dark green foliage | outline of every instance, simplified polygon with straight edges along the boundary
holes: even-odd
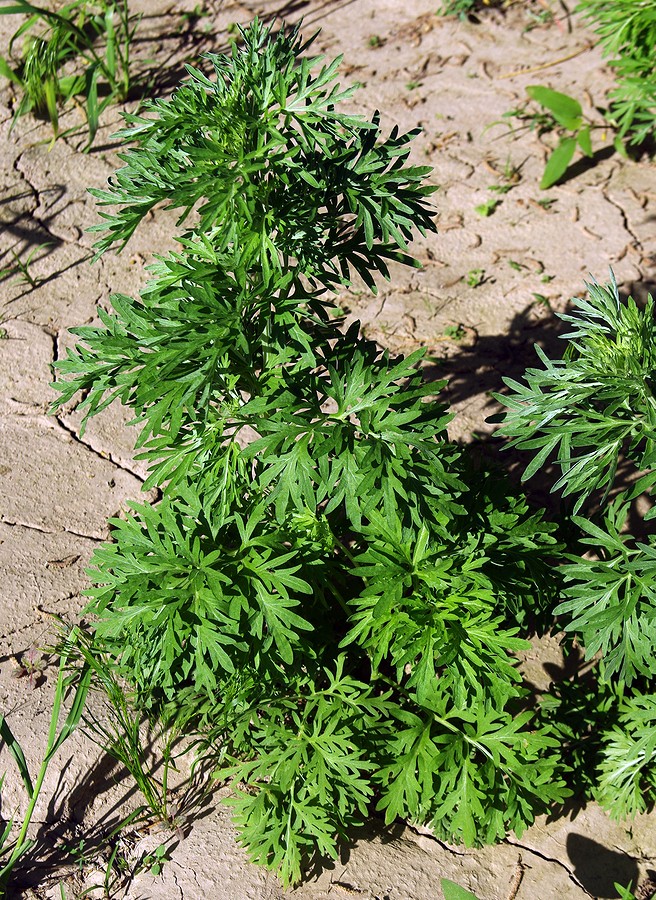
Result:
[[[396,359],[332,317],[334,289],[360,276],[375,291],[373,271],[388,275],[387,260],[416,265],[406,250],[413,229],[434,230],[425,167],[406,165],[412,133],[382,137],[378,122],[336,112],[336,103],[352,94],[332,85],[339,60],[316,70],[297,31],[275,35],[255,21],[229,57],[210,57],[213,79],[196,72],[170,99],[147,105],[147,116],[130,116],[125,138],[136,142],[99,201],[119,208],[106,214],[98,251],[126,242],[145,214],[161,200],[182,213],[181,251],[158,260],[140,300],[116,295],[100,326],[78,328],[79,345],[58,363],[60,405],[81,391],[87,418],[117,399],[131,408],[141,429],[138,445],[152,466],[146,484],[164,492],[158,505],[136,504],[125,520],[114,520],[113,540],[93,554],[88,612],[96,617],[94,641],[135,690],[139,706],[199,730],[220,776],[233,782],[236,821],[252,858],[296,882],[313,854],[336,855],[336,841],[377,807],[390,823],[399,816],[431,823],[440,837],[469,844],[500,839],[566,796],[553,737],[527,706],[514,655],[528,645],[517,634],[553,606],[557,586],[549,571],[560,550],[550,527],[498,477],[476,469],[445,433],[449,417],[421,372],[422,351]]]
[[[623,303],[614,280],[604,287],[591,283],[587,299],[574,299],[572,312],[561,317],[572,327],[563,359],[552,360],[536,347],[543,367],[527,370],[524,383],[506,379],[510,394],[497,397],[507,407],[502,432],[512,438],[512,445],[535,452],[523,476],[527,478],[552,461],[561,472],[553,487],[572,499],[582,558],[573,555],[562,570],[566,581],[563,601],[554,609],[565,629],[582,640],[587,660],[596,662],[594,678],[578,685],[562,686],[544,702],[545,713],[562,735],[575,770],[580,771],[588,789],[617,817],[643,811],[656,800],[656,712],[653,653],[656,636],[656,541],[648,523],[654,518],[653,489],[656,482],[656,327],[653,298],[649,297],[643,309],[630,298]]]
[[[654,52],[656,45],[656,7],[651,0],[580,0],[577,9],[591,25],[599,36],[604,55],[608,57],[617,77],[617,87],[609,94],[610,104],[607,117],[618,127],[618,137],[631,145],[638,145],[653,137],[656,126],[656,58]]]
[[[646,470],[656,463],[656,410],[653,391],[656,366],[656,333],[652,298],[642,311],[633,300],[622,304],[615,281],[605,287],[596,284],[588,285],[588,299],[573,299],[574,313],[560,317],[574,328],[565,337],[569,342],[562,360],[551,360],[536,346],[543,368],[527,370],[524,384],[504,378],[512,393],[497,397],[507,408],[502,433],[512,436],[512,445],[537,452],[523,475],[525,479],[534,474],[553,453],[562,474],[552,489],[563,491],[564,496],[576,495],[575,512],[597,490],[604,489],[607,494],[613,483],[621,455],[625,454],[638,471]],[[651,475],[640,481],[640,489],[645,490],[652,482]]]

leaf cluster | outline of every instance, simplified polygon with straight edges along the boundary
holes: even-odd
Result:
[[[610,104],[607,117],[617,126],[619,138],[634,146],[640,145],[653,138],[656,121],[656,63],[654,59],[654,47],[656,43],[656,10],[650,0],[580,0],[577,9],[590,23],[599,37],[604,55],[611,58],[610,63],[616,73],[617,87],[609,94]]]
[[[552,464],[561,472],[552,487],[573,501],[572,524],[579,529],[578,556],[571,555],[562,570],[565,580],[564,598],[554,609],[566,631],[576,636],[585,647],[586,660],[597,661],[597,687],[580,698],[573,718],[566,712],[570,704],[565,695],[548,699],[545,709],[572,745],[591,743],[574,723],[577,714],[603,737],[594,754],[595,778],[590,786],[603,804],[617,817],[642,811],[653,798],[653,746],[656,739],[656,723],[653,718],[654,649],[656,613],[656,544],[648,523],[654,518],[653,489],[656,482],[656,401],[654,393],[656,366],[656,324],[651,296],[642,308],[631,298],[622,302],[614,277],[608,285],[589,284],[587,297],[572,300],[573,310],[560,317],[570,326],[565,353],[560,361],[551,359],[536,346],[542,367],[527,369],[523,382],[505,379],[510,393],[496,397],[506,407],[501,432],[511,438],[510,444],[534,454],[522,477],[527,478]],[[643,533],[642,541],[626,527],[630,516]],[[589,754],[583,769],[591,770]]]
[[[651,468],[655,464],[656,412],[654,401],[654,372],[656,368],[656,332],[652,297],[642,310],[632,298],[623,303],[614,279],[605,286],[594,283],[588,285],[588,298],[573,298],[573,313],[559,315],[573,329],[562,337],[569,342],[562,359],[551,360],[537,345],[536,351],[542,366],[526,370],[523,384],[512,379],[503,379],[510,393],[495,396],[507,409],[501,433],[512,438],[510,445],[536,453],[523,474],[525,480],[537,472],[553,454],[561,474],[552,488],[577,498],[573,509],[576,513],[595,491],[603,490],[605,500],[613,484],[620,461],[625,455],[638,473]],[[639,484],[639,491],[651,487],[651,477],[646,474]]]
[[[540,85],[534,85],[526,88],[530,98],[538,103],[552,115],[555,123],[565,134],[560,136],[558,144],[549,157],[540,184],[540,189],[547,189],[561,180],[574,156],[577,147],[589,158],[593,156],[591,138],[591,125],[584,120],[581,105],[575,98]]]
[[[151,463],[146,486],[161,490],[161,502],[136,504],[113,523],[113,539],[93,554],[87,613],[95,617],[94,642],[135,692],[139,707],[200,731],[221,777],[233,783],[236,821],[251,857],[295,883],[314,854],[336,855],[336,841],[375,807],[391,822],[398,816],[428,822],[446,839],[474,843],[499,839],[566,795],[551,730],[528,711],[515,654],[528,645],[517,636],[553,605],[552,563],[560,551],[551,527],[496,475],[475,468],[464,450],[448,441],[446,409],[421,373],[422,351],[396,358],[334,318],[334,290],[360,277],[375,291],[375,272],[389,276],[388,260],[415,265],[407,246],[413,232],[434,230],[425,168],[407,163],[413,133],[382,137],[377,114],[370,120],[336,111],[351,94],[334,83],[339,63],[309,59],[298,29],[274,33],[255,20],[228,56],[210,56],[211,77],[195,69],[169,100],[153,101],[142,116],[129,116],[123,165],[97,197],[104,208],[98,252],[126,242],[147,213],[161,202],[180,211],[180,250],[158,259],[140,299],[114,295],[112,313],[98,311],[102,324],[75,329],[79,342],[59,363],[59,406],[81,392],[85,420],[118,399],[134,413],[140,454]]]

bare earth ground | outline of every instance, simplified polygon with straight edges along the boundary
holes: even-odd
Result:
[[[406,352],[424,343],[435,359],[435,375],[449,379],[446,396],[457,414],[451,430],[455,438],[490,434],[484,418],[496,409],[486,393],[501,386],[501,374],[518,374],[531,359],[533,342],[551,343],[559,330],[554,316],[591,276],[603,281],[611,265],[623,290],[642,297],[656,281],[656,169],[650,161],[628,162],[603,150],[562,185],[542,193],[538,186],[549,138],[501,136],[506,128],[485,128],[523,99],[525,86],[536,82],[578,96],[593,119],[612,80],[587,32],[558,0],[550,2],[558,21],[541,25],[535,18],[549,3],[518,0],[504,15],[488,10],[477,25],[436,16],[437,0],[270,0],[205,4],[211,14],[190,26],[180,13],[194,9],[192,0],[168,4],[146,0],[132,5],[145,12],[138,55],[162,62],[169,84],[176,84],[181,59],[224,47],[228,24],[249,21],[255,13],[306,21],[305,33],[322,27],[319,45],[329,56],[344,53],[343,81],[364,83],[352,106],[367,115],[379,107],[384,126],[424,127],[413,157],[434,166],[439,234],[415,243],[423,271],[396,270],[377,298],[354,290],[342,297],[342,307],[383,344]],[[101,187],[117,165],[114,110],[93,152],[82,156],[77,140],[59,141],[48,151],[46,126],[24,118],[9,136],[12,94],[4,84],[0,96],[1,205],[0,268],[12,264],[11,249],[24,258],[37,247],[30,271],[38,286],[0,281],[0,301],[6,338],[0,347],[0,703],[35,772],[45,745],[56,670],[44,657],[44,677],[14,679],[22,653],[47,645],[54,635],[53,614],[73,622],[83,603],[84,569],[95,546],[108,535],[106,519],[139,494],[144,470],[131,456],[132,437],[119,410],[110,409],[79,439],[76,410],[48,418],[50,366],[71,340],[66,328],[92,321],[112,291],[135,292],[145,283],[144,262],[171,246],[172,219],[160,214],[142,228],[120,257],[110,254],[90,266],[87,227],[98,220],[87,187]],[[630,823],[614,824],[593,804],[536,824],[521,839],[511,836],[499,846],[472,851],[449,847],[410,827],[385,828],[375,819],[354,834],[339,860],[314,873],[297,890],[284,893],[274,877],[247,863],[218,790],[189,815],[182,835],[126,831],[118,841],[111,896],[143,900],[254,899],[434,900],[441,897],[439,878],[450,877],[486,900],[616,897],[613,881],[645,883],[656,863],[656,816],[644,816]],[[108,829],[139,802],[128,778],[80,731],[64,745],[48,775],[35,817],[35,847],[26,863],[26,890],[15,888],[13,896],[44,898],[78,897],[86,886],[102,884],[115,840],[107,840]],[[533,683],[545,688],[559,658],[554,639],[537,646],[524,665]],[[0,770],[8,772],[1,802],[4,815],[26,804],[12,760],[3,751]],[[173,847],[162,875],[129,874],[143,856],[166,840]],[[492,216],[482,217],[474,211],[513,171],[512,186]],[[79,865],[59,849],[62,839],[87,850]],[[0,46],[3,51],[16,21],[1,17]],[[475,287],[472,270],[483,270]]]

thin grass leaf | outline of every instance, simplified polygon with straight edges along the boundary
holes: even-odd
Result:
[[[89,133],[88,146],[91,146],[95,138],[97,132],[99,121],[98,92],[98,83],[100,72],[98,66],[90,66],[85,74],[85,85],[86,111]]]
[[[29,799],[33,799],[34,789],[23,750],[10,728],[4,715],[0,714],[0,736],[6,745],[14,759],[18,768]]]

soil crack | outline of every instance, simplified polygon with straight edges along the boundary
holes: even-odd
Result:
[[[449,845],[438,838],[427,830],[420,829],[409,822],[405,822],[405,825],[415,836],[425,838],[435,843],[441,848],[454,856],[461,857],[467,857],[472,855],[466,852],[460,851]]]
[[[622,222],[623,227],[631,237],[634,242],[635,249],[642,249],[643,245],[641,241],[629,222],[629,218],[625,210],[620,203],[613,198],[608,190],[604,190],[603,193],[605,199],[619,212]]]
[[[12,527],[16,526],[47,535],[67,534],[96,542],[103,542],[107,538],[96,535],[76,531],[70,528],[64,528],[57,530],[51,530],[41,526],[18,520],[10,520],[3,516],[0,516],[0,523]]]
[[[131,475],[138,480],[142,485],[145,481],[144,477],[133,468],[121,462],[109,451],[105,452],[97,450],[88,442],[82,439],[77,432],[74,427],[68,424],[59,416],[55,414],[54,419],[64,431],[72,437],[75,442],[83,446],[99,458],[105,461],[109,461],[115,466]]]
[[[44,200],[41,190],[32,183],[27,173],[21,166],[22,157],[26,151],[22,151],[13,162],[13,168],[32,194],[36,207],[29,215],[45,232],[54,247],[59,246],[64,243],[76,246],[85,251],[88,249],[78,239],[68,237],[64,234],[57,234],[50,228],[50,220],[56,216],[46,216],[47,204]]]
[[[566,872],[570,880],[581,890],[588,896],[594,899],[594,895],[589,892],[576,876],[566,863],[559,859],[548,855],[534,848],[519,842],[506,838],[504,842],[508,845],[514,847],[539,858],[544,861],[556,864]]]

